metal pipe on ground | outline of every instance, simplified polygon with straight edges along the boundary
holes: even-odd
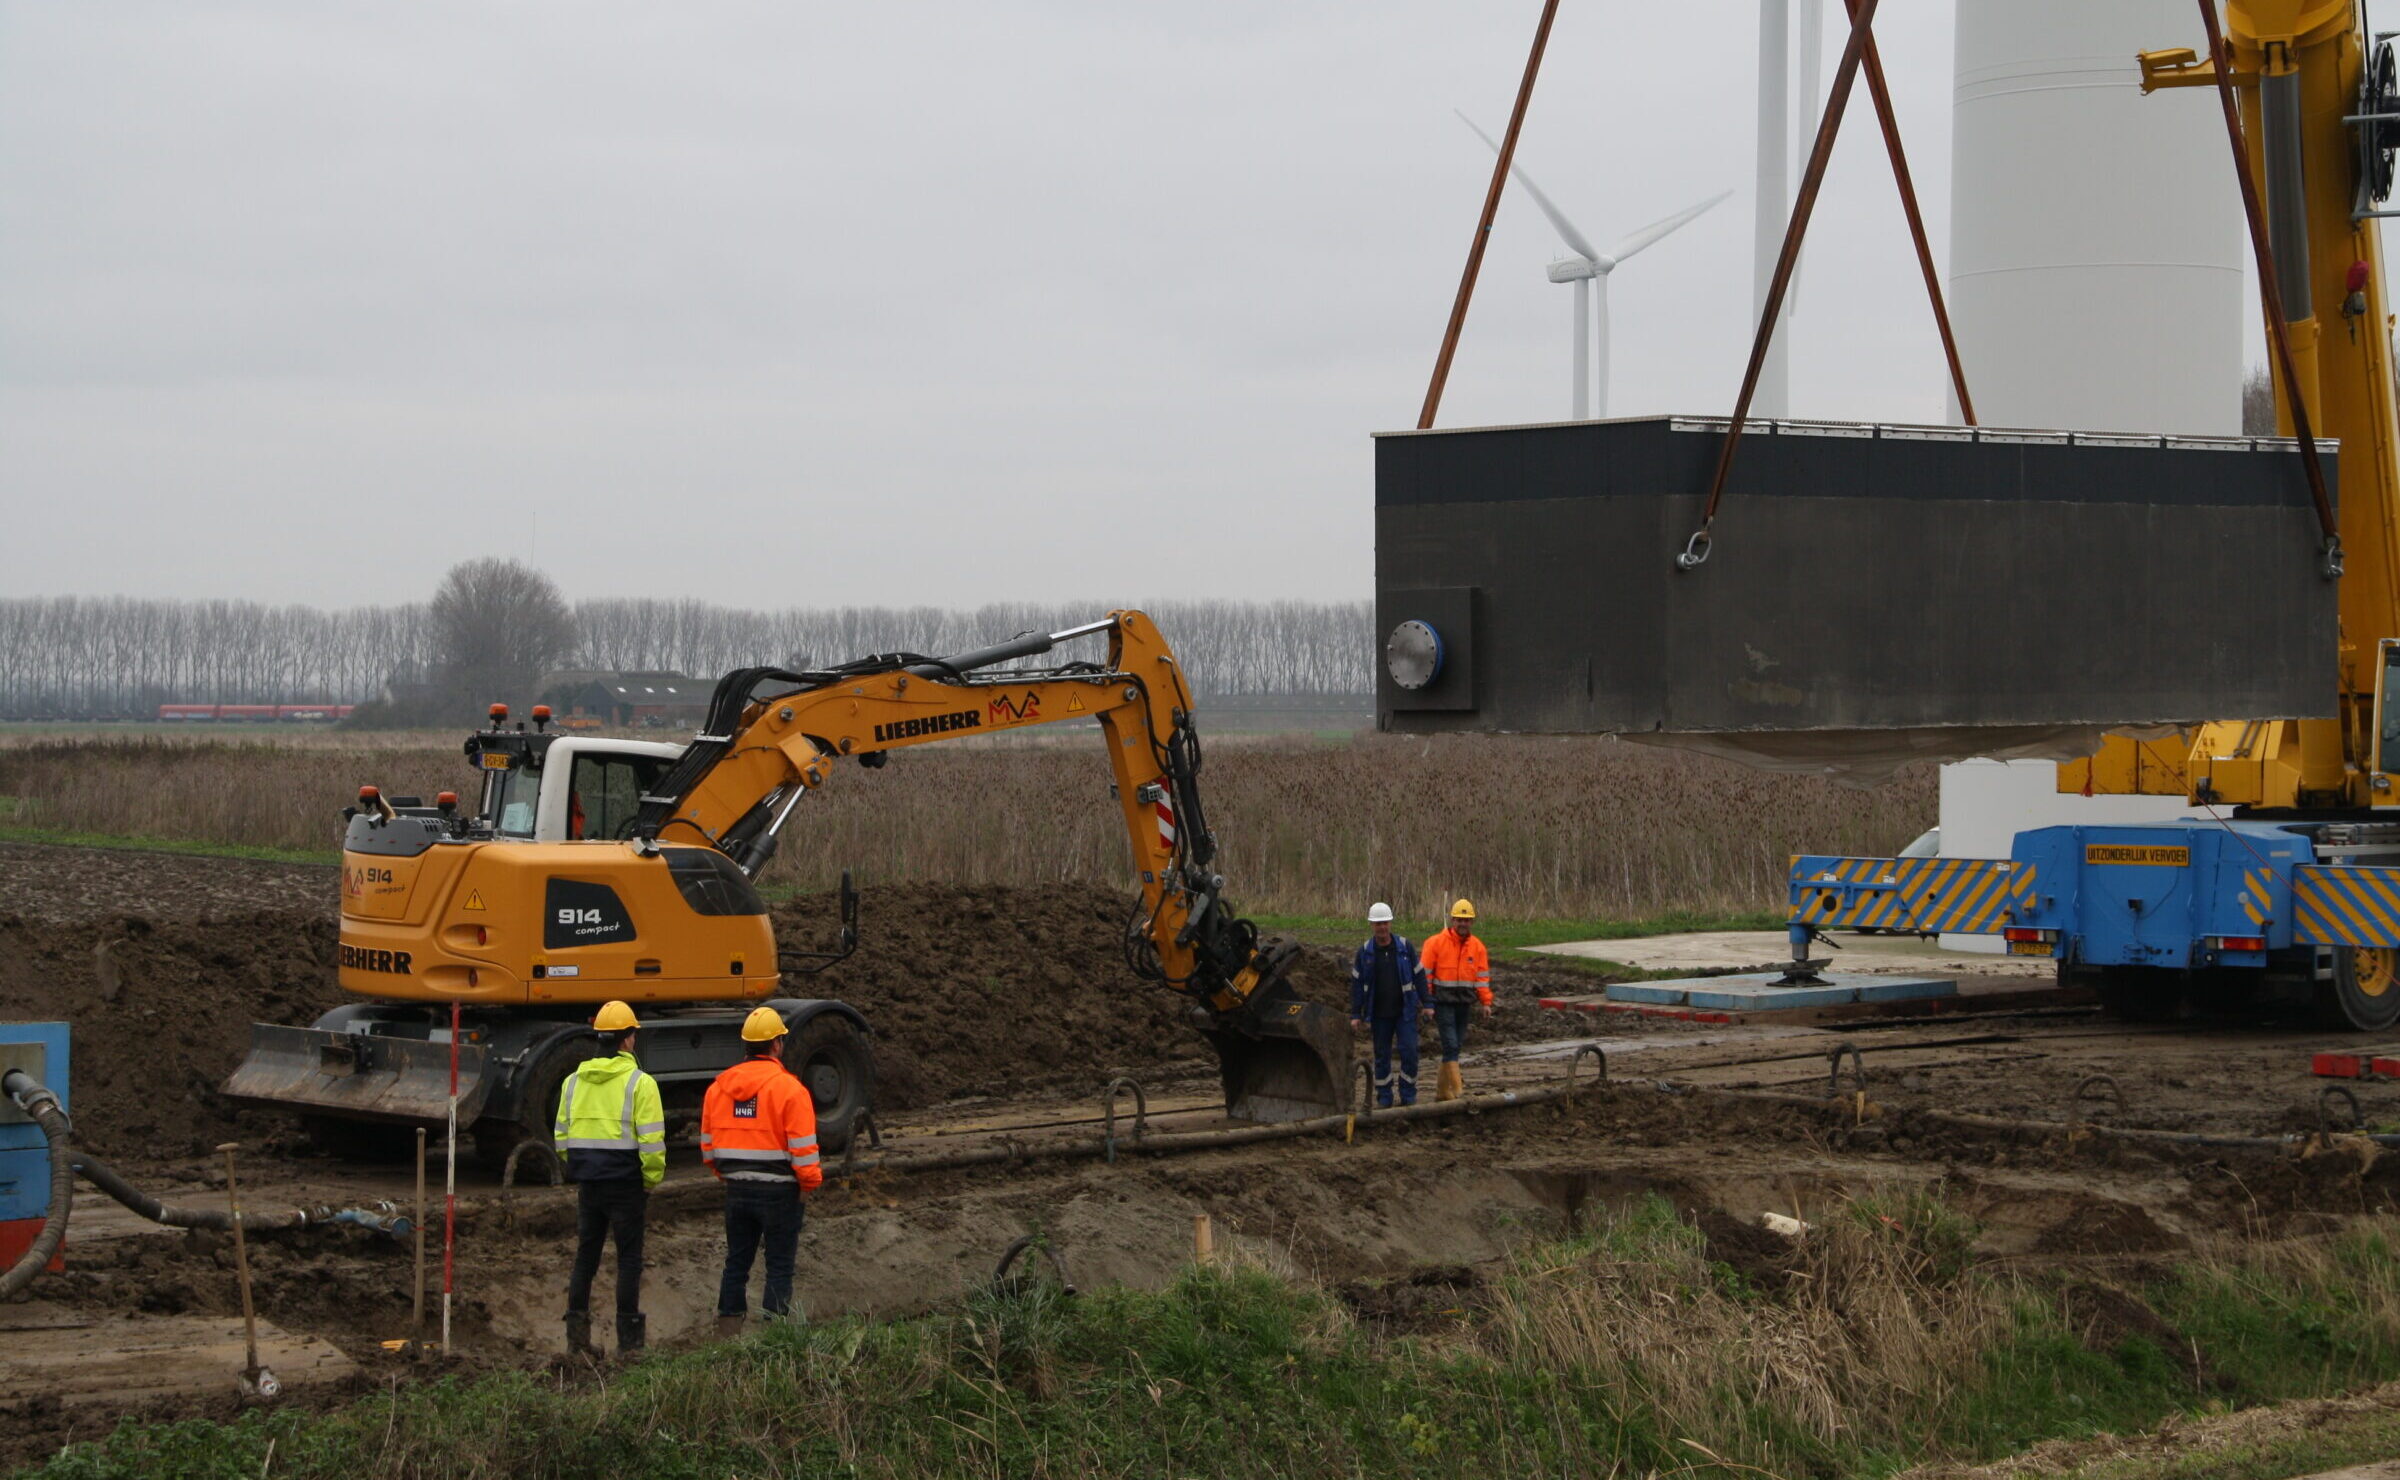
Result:
[[[50,1263],[63,1243],[71,1211],[73,1176],[68,1140],[72,1128],[54,1093],[19,1069],[0,1075],[0,1090],[40,1127],[48,1143],[52,1183],[43,1227],[22,1256],[5,1271],[0,1271],[0,1298],[10,1297],[30,1284],[35,1275]]]
[[[1203,1131],[1150,1134],[1115,1140],[1118,1156],[1139,1153],[1165,1155],[1321,1135],[1342,1136],[1369,1125],[1392,1121],[1432,1121],[1556,1102],[1604,1081],[1569,1079],[1559,1084],[1527,1090],[1511,1090],[1375,1111],[1372,1116],[1340,1114],[1297,1121]],[[825,1168],[828,1181],[877,1171],[905,1175],[1054,1160],[1105,1159],[1110,1144],[1105,1137],[1005,1144],[957,1151],[851,1160]],[[651,1193],[650,1207],[665,1210],[705,1202],[719,1193],[714,1178],[667,1184]],[[461,1204],[461,1219],[507,1203]],[[563,1196],[549,1194],[544,1201],[564,1202]]]

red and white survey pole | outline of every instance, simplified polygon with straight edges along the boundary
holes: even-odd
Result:
[[[445,1224],[443,1240],[443,1272],[441,1326],[441,1349],[446,1358],[451,1352],[451,1321],[454,1284],[454,1263],[459,1082],[459,1047],[462,1023],[461,1004],[455,998],[451,1005],[449,1045],[449,1089],[445,1165]]]

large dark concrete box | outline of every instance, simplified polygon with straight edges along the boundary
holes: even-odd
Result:
[[[1387,730],[1668,733],[2127,725],[2332,714],[2337,584],[2321,574],[2318,531],[2299,458],[2287,439],[2179,438],[1790,422],[1754,425],[1743,438],[1707,560],[1695,570],[1677,570],[1724,436],[1723,418],[1680,417],[1380,435],[1376,444],[1378,644],[1412,620],[1440,634],[1441,671],[1423,688],[1403,688],[1378,652],[1378,726]]]

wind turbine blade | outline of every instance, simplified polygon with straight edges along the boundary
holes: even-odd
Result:
[[[1727,190],[1673,215],[1636,231],[1619,244],[1611,260],[1619,263],[1671,233],[1725,200],[1732,192]]]
[[[1589,261],[1598,262],[1601,256],[1537,186],[1523,168],[1512,162],[1512,174],[1526,190],[1569,248]],[[1501,146],[1461,111],[1454,110],[1464,123],[1498,155]]]

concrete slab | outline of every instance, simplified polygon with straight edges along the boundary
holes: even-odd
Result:
[[[1691,1007],[1729,1011],[1786,1011],[1842,1005],[1857,1001],[1858,987],[1829,980],[1823,985],[1803,987],[1773,987],[1774,975],[1699,978],[1686,983],[1685,1003]]]
[[[1955,980],[1925,977],[1871,977],[1848,973],[1825,973],[1821,984],[1810,986],[1776,986],[1779,973],[1764,972],[1690,979],[1609,985],[1604,996],[1609,1002],[1730,1012],[1790,1011],[1846,1005],[1863,1001],[1891,1002],[1956,996]]]
[[[1779,931],[1693,933],[1632,939],[1571,942],[1527,948],[1535,952],[1609,961],[1644,970],[1687,971],[1780,971],[1791,953],[1787,938]],[[2050,960],[1945,950],[1936,943],[1911,936],[1872,936],[1835,931],[1836,951],[1817,946],[1813,954],[1832,957],[1841,973],[2049,978],[2056,972]]]

